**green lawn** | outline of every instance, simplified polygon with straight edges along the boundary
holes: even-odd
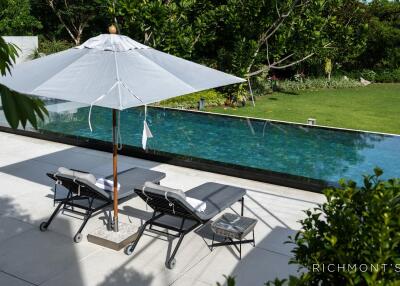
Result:
[[[246,107],[241,108],[211,107],[206,111],[244,116],[263,118],[281,120],[304,123],[311,117],[317,119],[317,124],[330,126],[365,130],[400,134],[400,84],[374,84],[366,87],[343,89],[337,89],[314,91],[305,91],[294,94],[276,93],[256,98],[256,106],[254,108],[249,101]]]

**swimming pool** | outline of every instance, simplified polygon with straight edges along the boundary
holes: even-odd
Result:
[[[371,174],[374,167],[378,166],[383,169],[385,178],[400,177],[400,136],[342,130],[260,120],[159,108],[148,108],[148,122],[154,138],[148,140],[148,148],[154,152],[165,152],[183,156],[191,160],[204,159],[236,166],[270,171],[323,181],[328,183],[337,182],[340,178],[351,179],[361,183],[363,174]],[[92,113],[93,133],[87,123],[89,107],[80,107],[73,113],[51,113],[49,122],[41,126],[42,130],[111,142],[111,110],[94,106]],[[121,129],[122,143],[129,146],[141,147],[141,141],[144,113],[143,108],[135,108],[121,112]]]

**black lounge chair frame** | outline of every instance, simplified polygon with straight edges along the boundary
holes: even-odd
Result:
[[[67,212],[83,216],[83,221],[73,239],[75,243],[81,242],[83,237],[82,232],[88,221],[92,217],[102,210],[113,205],[113,199],[111,199],[94,190],[91,186],[78,179],[74,179],[63,176],[57,173],[47,173],[46,175],[55,181],[54,194],[54,204],[59,203],[48,220],[41,223],[39,228],[43,232],[47,230],[53,220],[60,212]],[[66,197],[61,198],[57,198],[57,186],[64,186],[68,192]],[[134,192],[130,196],[118,199],[118,205],[136,196]],[[111,213],[108,216],[107,228],[111,228]],[[82,173],[89,173],[84,171],[73,169],[70,170]],[[159,177],[161,178],[153,183],[159,184],[159,181],[164,177]],[[121,172],[120,174],[134,169],[134,168]]]
[[[151,219],[147,220],[141,227],[137,236],[133,244],[127,246],[125,253],[131,255],[134,251],[147,226],[149,226],[149,230],[160,234],[178,238],[178,241],[166,263],[166,265],[169,269],[173,269],[176,265],[176,261],[175,257],[184,237],[189,233],[201,225],[208,223],[211,219],[204,220],[202,219],[174,198],[169,198],[167,202],[164,196],[152,193],[148,193],[144,194],[142,190],[135,190],[135,193],[145,201],[153,209],[153,213]],[[170,224],[162,222],[161,219],[167,216],[171,216],[180,219],[179,228]],[[244,196],[237,201],[241,203],[241,214],[243,217],[244,211]],[[164,231],[154,229],[153,225],[168,230]],[[188,227],[184,227],[187,222],[191,223]],[[176,232],[176,234],[168,233],[169,230]],[[174,208],[171,208],[171,204],[173,204]]]

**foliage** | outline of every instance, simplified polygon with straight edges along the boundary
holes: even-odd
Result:
[[[0,36],[0,75],[5,75],[7,71],[10,72],[10,69],[15,61],[15,60],[18,55],[18,48],[14,45],[10,43],[6,43],[4,39]]]
[[[18,36],[23,35],[32,35],[36,31],[41,29],[42,25],[36,18],[31,15],[31,9],[29,0],[0,0],[0,35]]]
[[[268,281],[263,285],[266,286],[286,286],[284,285],[293,286],[297,286],[299,282],[299,280],[298,278],[294,276],[290,276],[289,279],[290,280],[284,279],[280,279],[276,278],[276,279],[272,281]],[[224,276],[226,280],[226,285],[229,286],[234,286],[236,285],[236,281],[235,277],[229,276],[224,275]],[[217,282],[217,286],[223,286],[218,282]]]
[[[265,74],[250,79],[250,82],[253,93],[256,96],[262,96],[273,93],[272,83],[271,80],[267,78]],[[301,81],[302,79],[297,75],[295,75],[294,80],[297,81]]]
[[[302,228],[289,242],[294,244],[292,263],[300,265],[300,269],[307,270],[301,274],[296,285],[397,285],[398,279],[397,266],[400,262],[400,222],[397,215],[400,210],[400,179],[381,180],[382,170],[375,167],[373,176],[364,176],[364,186],[359,187],[352,181],[340,181],[340,187],[325,189],[326,203],[318,205],[313,211],[309,210],[305,211],[307,217],[300,221]],[[355,269],[344,268],[344,270],[322,271],[322,265],[356,265]],[[363,264],[367,265],[367,269],[359,267]]]
[[[382,70],[377,73],[375,79],[378,82],[386,83],[393,82],[400,82],[400,68],[396,68],[398,69],[390,70]]]
[[[32,98],[16,93],[1,85],[0,86],[0,93],[3,112],[4,112],[6,119],[12,128],[17,128],[20,122],[25,129],[28,120],[34,128],[37,128],[37,120],[36,116],[43,120],[47,112],[42,101],[38,99]],[[0,36],[0,73],[3,77],[8,72],[10,72],[11,67],[14,62],[17,55],[17,48],[11,44],[7,44]]]
[[[229,276],[223,275],[226,280],[226,286],[235,286],[236,284],[235,277],[231,276]],[[223,286],[218,282],[217,282],[217,286]]]
[[[361,67],[372,69],[393,69],[400,68],[400,1],[374,0],[368,6],[367,14],[365,17],[369,19],[368,22],[369,26],[368,31],[368,36],[365,51],[362,53],[353,66],[360,68]]]
[[[284,68],[284,64],[291,63],[319,54],[324,57],[338,50],[354,53],[363,50],[358,46],[363,44],[363,19],[360,15],[364,6],[355,0],[333,0],[323,1],[289,0],[285,1],[251,0],[244,2],[240,0],[231,0],[222,2],[207,0],[150,1],[140,0],[120,0],[114,10],[113,1],[109,1],[111,14],[116,16],[123,32],[155,48],[160,49],[175,55],[206,63],[211,66],[243,76],[254,68],[262,68],[267,65],[271,68]]]
[[[325,59],[330,59],[332,72],[340,68],[347,70],[356,69],[395,69],[399,67],[400,49],[399,15],[400,5],[398,1],[377,0],[365,2],[354,0],[321,0],[316,1],[304,0],[251,0],[247,1],[237,0],[216,1],[208,0],[179,0],[173,1],[153,0],[88,0],[0,0],[5,9],[0,9],[0,32],[6,33],[1,28],[2,21],[15,34],[31,34],[41,28],[42,36],[48,39],[72,41],[75,45],[87,38],[106,31],[109,24],[116,19],[121,32],[152,47],[241,76],[253,71],[261,71],[256,77],[264,78],[265,74],[288,78],[296,74],[302,74],[320,76],[324,75]],[[254,92],[258,89],[255,83]]]
[[[293,92],[275,92],[269,95],[256,97],[255,106],[248,104],[245,107],[235,108],[224,106],[212,107],[208,107],[206,111],[249,117],[254,117],[295,122],[306,123],[308,118],[312,117],[317,119],[317,124],[336,127],[400,134],[400,123],[399,119],[400,101],[400,84],[372,84],[365,87],[361,87],[341,89],[331,89],[309,90]]]
[[[29,57],[30,60],[36,59],[44,56],[63,51],[72,47],[74,45],[67,41],[63,40],[48,40],[44,38],[40,38],[39,41],[39,47],[33,51],[33,52]]]
[[[302,283],[298,277],[291,275],[290,274],[289,279],[282,279],[276,278],[276,279],[272,281],[268,281],[263,285],[268,286],[296,286],[303,285],[300,283]]]
[[[20,123],[25,130],[28,120],[33,128],[37,129],[38,125],[37,117],[44,121],[44,116],[49,114],[45,108],[43,101],[37,98],[29,97],[25,95],[14,92],[5,87],[0,84],[0,92],[2,105],[5,116],[7,121],[13,129],[16,129]]]
[[[265,67],[279,70],[308,57],[317,55],[323,58],[334,52],[339,42],[342,49],[351,50],[347,45],[351,45],[360,41],[354,41],[354,34],[361,29],[362,21],[358,22],[351,20],[347,26],[342,24],[352,18],[359,19],[352,12],[358,12],[357,8],[349,10],[347,6],[358,5],[358,1],[329,1],[253,1],[245,4],[241,1],[229,1],[227,12],[236,25],[227,28],[232,31],[229,35],[235,42],[226,55],[228,64],[231,57],[233,66],[241,67],[241,69],[233,69],[241,75],[244,67],[246,72],[251,71],[255,67]],[[268,38],[263,36],[271,28],[275,28],[275,22],[278,30]],[[343,10],[350,11],[337,17]],[[278,24],[274,21],[281,18]],[[346,28],[351,26],[352,30]],[[245,59],[249,63],[243,62]]]
[[[47,55],[63,51],[64,50],[71,48],[73,46],[70,42],[63,40],[54,40],[56,39],[49,40],[42,38],[39,42],[39,47],[38,49],[39,53],[43,53],[43,54]]]
[[[346,75],[353,78],[358,79],[361,77],[368,80],[373,82],[384,83],[391,83],[400,82],[400,68],[396,68],[398,69],[378,69],[372,70],[368,69],[364,69],[360,71],[356,70],[349,72],[345,72]]]
[[[204,97],[206,106],[216,106],[224,104],[225,99],[224,95],[214,90],[206,90],[208,91],[199,92],[170,99],[160,102],[159,105],[167,107],[180,108],[197,108],[199,100]]]
[[[348,88],[359,87],[363,85],[358,81],[350,78],[338,77],[332,77],[329,81],[325,78],[306,78],[301,81],[284,80],[278,82],[278,86],[281,91],[288,92],[296,92],[302,90],[312,90],[329,89]]]
[[[99,13],[99,10],[105,9],[105,1],[99,0],[43,0],[51,10],[54,14],[58,20],[58,25],[62,27],[73,41],[75,45],[80,44],[84,30],[89,26],[90,22],[94,20]],[[39,3],[43,1],[34,0]]]
[[[363,69],[360,74],[360,78],[361,77],[367,80],[374,82],[376,78],[376,72],[372,70],[367,69]]]
[[[209,41],[215,38],[214,28],[218,26],[215,8],[219,6],[211,1],[186,0],[172,1],[119,0],[115,12],[112,5],[114,1],[109,1],[111,13],[116,15],[120,28],[124,34],[128,34],[142,43],[175,55],[186,58],[192,58],[196,48],[201,49],[210,49],[206,46]]]

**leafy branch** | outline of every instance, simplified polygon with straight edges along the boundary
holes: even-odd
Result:
[[[45,116],[49,114],[45,107],[43,101],[37,98],[32,98],[22,94],[17,93],[0,84],[0,91],[2,107],[6,119],[12,128],[16,129],[20,123],[25,129],[28,121],[36,130],[38,126],[37,116],[43,121]],[[18,54],[18,47],[12,44],[5,42],[3,38],[0,37],[0,75],[5,76],[7,72],[11,74],[11,68],[15,61]]]

